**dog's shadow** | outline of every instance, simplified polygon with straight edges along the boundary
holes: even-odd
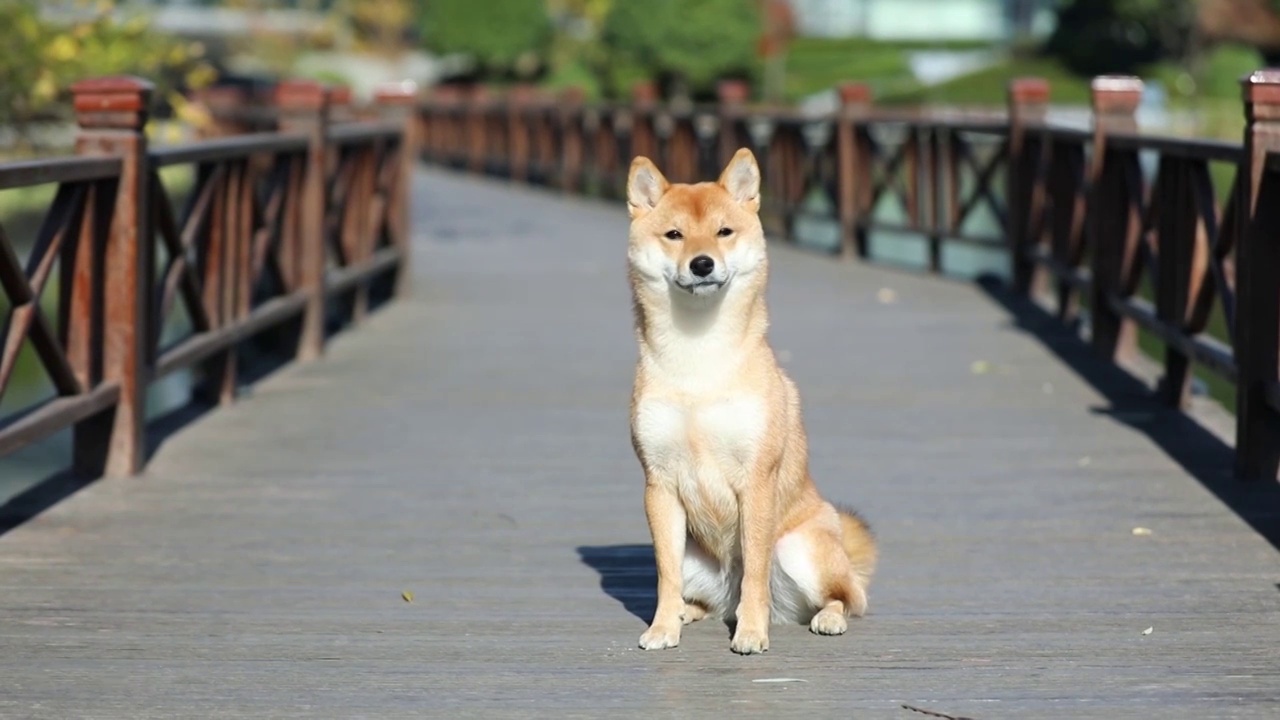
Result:
[[[657,574],[652,544],[632,544],[628,545],[582,546],[577,548],[581,561],[599,573],[601,590],[621,603],[626,610],[646,623],[650,621],[656,608],[656,592]]]

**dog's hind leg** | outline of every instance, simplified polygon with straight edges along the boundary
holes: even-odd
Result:
[[[784,536],[777,543],[776,556],[779,569],[790,579],[790,583],[775,581],[774,607],[783,622],[808,622],[811,632],[823,635],[840,635],[848,629],[847,617],[863,615],[867,606],[866,586],[868,575],[853,566],[842,539],[841,524],[834,508],[828,507]]]

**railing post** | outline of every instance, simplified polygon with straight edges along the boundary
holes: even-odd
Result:
[[[512,181],[523,183],[528,177],[531,152],[531,139],[527,112],[534,99],[535,89],[531,86],[523,84],[514,87],[508,94],[506,100],[506,119],[508,130],[508,159],[509,177]]]
[[[309,139],[301,201],[300,241],[297,247],[300,272],[300,286],[306,294],[307,300],[299,342],[298,359],[302,361],[315,360],[323,355],[325,342],[325,311],[326,303],[325,274],[327,254],[325,237],[327,140],[331,94],[329,89],[317,82],[306,80],[283,81],[277,88],[276,102],[279,110],[282,131],[308,134]]]
[[[656,86],[651,82],[640,82],[632,87],[631,130],[631,156],[644,155],[655,161],[660,162],[658,156],[659,148],[655,125],[656,113],[659,99]],[[630,165],[631,157],[622,166]]]
[[[1236,277],[1237,305],[1235,321],[1235,348],[1238,371],[1237,390],[1237,475],[1243,479],[1274,481],[1280,468],[1280,168],[1276,168],[1276,153],[1280,153],[1280,70],[1257,71],[1243,80],[1246,125],[1244,141],[1245,154],[1235,201],[1243,219],[1237,248]]]
[[[409,293],[412,274],[411,261],[412,256],[411,209],[412,183],[421,145],[420,131],[421,125],[417,114],[418,96],[417,84],[410,82],[382,85],[375,89],[374,100],[384,116],[401,123],[403,133],[400,145],[401,168],[387,212],[400,257],[395,280],[394,291],[396,296],[403,297]]]
[[[850,82],[838,86],[840,106],[836,120],[838,167],[838,215],[841,231],[841,259],[866,258],[868,253],[867,234],[860,225],[860,216],[870,189],[869,159],[865,151],[860,124],[868,118],[872,109],[872,92],[869,84]]]
[[[1032,134],[1035,126],[1043,122],[1049,100],[1049,86],[1046,80],[1038,78],[1019,78],[1011,81],[1008,91],[1008,110],[1009,132],[1007,187],[1008,216],[1006,233],[1008,237],[1014,291],[1023,295],[1031,295],[1041,273],[1028,253],[1038,240],[1035,236],[1039,229],[1039,216],[1044,202],[1044,189],[1039,177],[1045,144]]]
[[[1118,296],[1136,258],[1142,221],[1139,208],[1142,198],[1133,198],[1126,174],[1130,159],[1108,146],[1107,136],[1114,133],[1131,133],[1137,130],[1136,111],[1140,103],[1143,89],[1142,81],[1135,77],[1104,77],[1094,79],[1091,89],[1094,127],[1093,152],[1089,174],[1089,242],[1092,250],[1091,263],[1092,285],[1090,291],[1091,344],[1101,354],[1114,362],[1123,363],[1132,357],[1136,347],[1136,325],[1113,308],[1112,299]]]
[[[565,192],[575,192],[580,186],[583,162],[583,143],[582,112],[585,94],[581,88],[571,87],[566,89],[560,94],[558,106],[558,120],[560,128],[561,146],[561,167],[560,180],[561,190]]]
[[[464,113],[466,120],[467,154],[467,168],[474,173],[484,173],[486,169],[487,126],[485,120],[486,105],[489,101],[489,93],[487,88],[481,84],[472,87],[466,97]]]
[[[252,128],[246,117],[250,104],[249,95],[244,88],[231,85],[205,87],[196,94],[197,101],[208,114],[208,124],[197,128],[198,134],[203,137],[224,137],[250,132]]]
[[[718,105],[717,154],[718,165],[721,169],[727,165],[741,145],[737,129],[743,117],[750,94],[750,87],[744,80],[722,80],[717,86]]]
[[[150,173],[144,129],[148,119],[153,84],[134,77],[113,77],[82,81],[71,86],[79,131],[76,140],[77,154],[120,156],[122,163],[110,229],[107,234],[104,255],[104,282],[103,381],[118,384],[120,391],[114,414],[89,421],[76,429],[76,465],[85,470],[105,454],[104,473],[114,477],[134,475],[141,471],[146,459],[145,402],[150,375],[149,359],[149,303],[152,274],[148,188]]]

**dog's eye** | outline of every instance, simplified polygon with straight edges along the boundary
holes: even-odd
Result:
[[[718,230],[718,237],[727,237],[732,234],[733,234],[733,230],[731,228],[723,227]]]
[[[683,235],[677,230],[672,230],[667,231],[664,236],[668,239],[673,240],[679,240],[683,238]]]

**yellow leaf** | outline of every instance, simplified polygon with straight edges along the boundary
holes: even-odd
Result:
[[[73,37],[65,34],[56,36],[46,47],[46,56],[51,60],[57,62],[66,62],[76,57],[79,49],[78,44]]]
[[[402,598],[405,602],[412,603],[414,598],[412,591],[405,590],[407,591],[402,592]]]

